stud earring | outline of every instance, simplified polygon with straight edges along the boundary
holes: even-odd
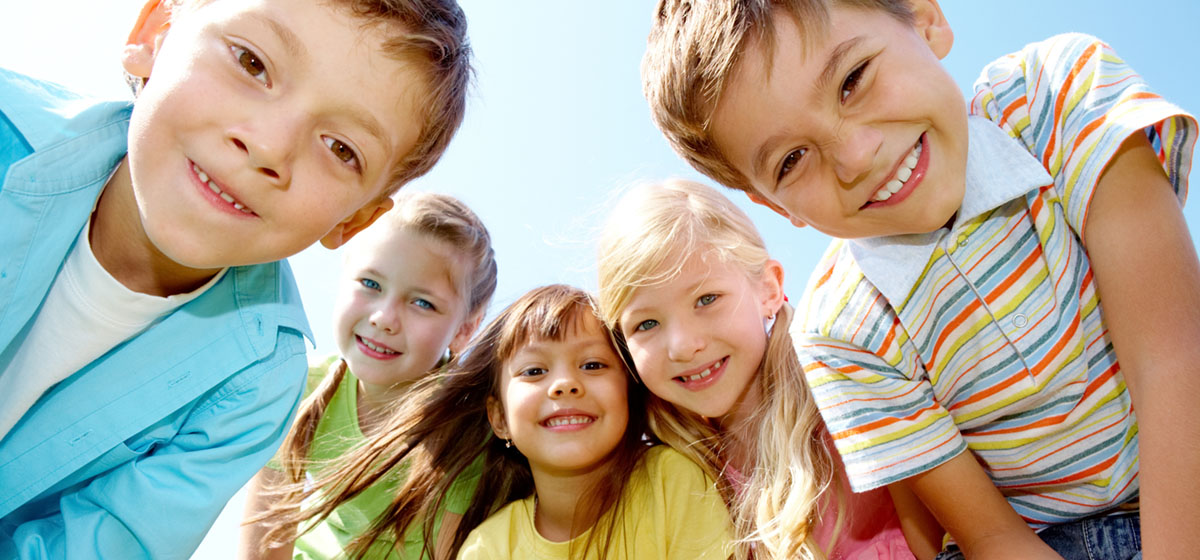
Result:
[[[505,448],[507,449],[512,447],[512,443],[511,439],[505,438]]]
[[[768,317],[764,318],[763,323],[765,333],[769,335],[770,334],[775,323],[776,318],[776,314],[772,314]]]

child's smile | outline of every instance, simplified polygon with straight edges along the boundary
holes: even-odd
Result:
[[[915,3],[912,25],[879,10],[858,9],[841,4],[833,5],[825,35],[805,38],[793,20],[782,13],[773,18],[774,41],[769,51],[764,41],[749,38],[741,60],[728,79],[712,115],[711,136],[723,155],[751,183],[753,198],[787,216],[796,225],[810,225],[828,235],[845,239],[928,232],[944,226],[962,205],[967,148],[966,105],[961,93],[938,59],[948,52],[952,40],[933,4]]]
[[[194,177],[200,184],[198,190],[219,209],[226,211],[231,209],[247,216],[256,216],[253,210],[232,195],[228,187],[223,188],[217,180],[209,175],[194,162],[190,162]]]

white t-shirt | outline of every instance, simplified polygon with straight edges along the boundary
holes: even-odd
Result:
[[[134,292],[119,282],[100,265],[89,246],[90,219],[56,277],[29,331],[9,363],[0,365],[0,441],[46,391],[121,343],[139,333],[152,323],[206,291],[224,275],[224,269],[203,286],[189,293],[160,297]]]

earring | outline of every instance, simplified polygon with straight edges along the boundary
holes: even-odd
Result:
[[[512,447],[512,443],[511,439],[505,438],[505,448],[507,449]]]
[[[774,313],[769,316],[770,317],[764,318],[763,324],[765,333],[769,335],[771,332],[776,320],[776,316]]]

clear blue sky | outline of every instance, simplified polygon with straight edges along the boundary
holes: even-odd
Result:
[[[675,156],[652,124],[641,92],[638,70],[653,3],[649,0],[578,1],[560,0],[462,0],[469,22],[478,75],[466,121],[438,168],[409,187],[458,195],[481,215],[495,239],[500,276],[493,312],[533,286],[561,281],[595,289],[592,241],[616,190],[634,182],[676,176],[702,178]],[[1026,44],[1065,31],[1087,32],[1103,39],[1145,77],[1153,89],[1190,112],[1200,111],[1200,60],[1195,55],[1200,3],[1184,0],[1152,2],[1011,0],[1004,2],[945,0],[942,6],[956,34],[956,44],[944,64],[966,92],[985,63]],[[5,2],[0,12],[0,65],[57,81],[76,89],[119,96],[125,92],[118,61],[122,41],[141,3],[133,0],[59,0],[52,2]],[[751,205],[740,194],[730,193],[758,223],[772,252],[786,266],[788,294],[798,295],[828,239],[812,230],[797,230],[772,213]],[[317,341],[315,355],[333,352],[330,321],[335,275],[339,262],[338,254],[316,246],[292,259]],[[240,506],[235,498],[196,558],[224,558],[232,555]],[[1194,203],[1185,211],[1194,237],[1200,234],[1200,211]]]

